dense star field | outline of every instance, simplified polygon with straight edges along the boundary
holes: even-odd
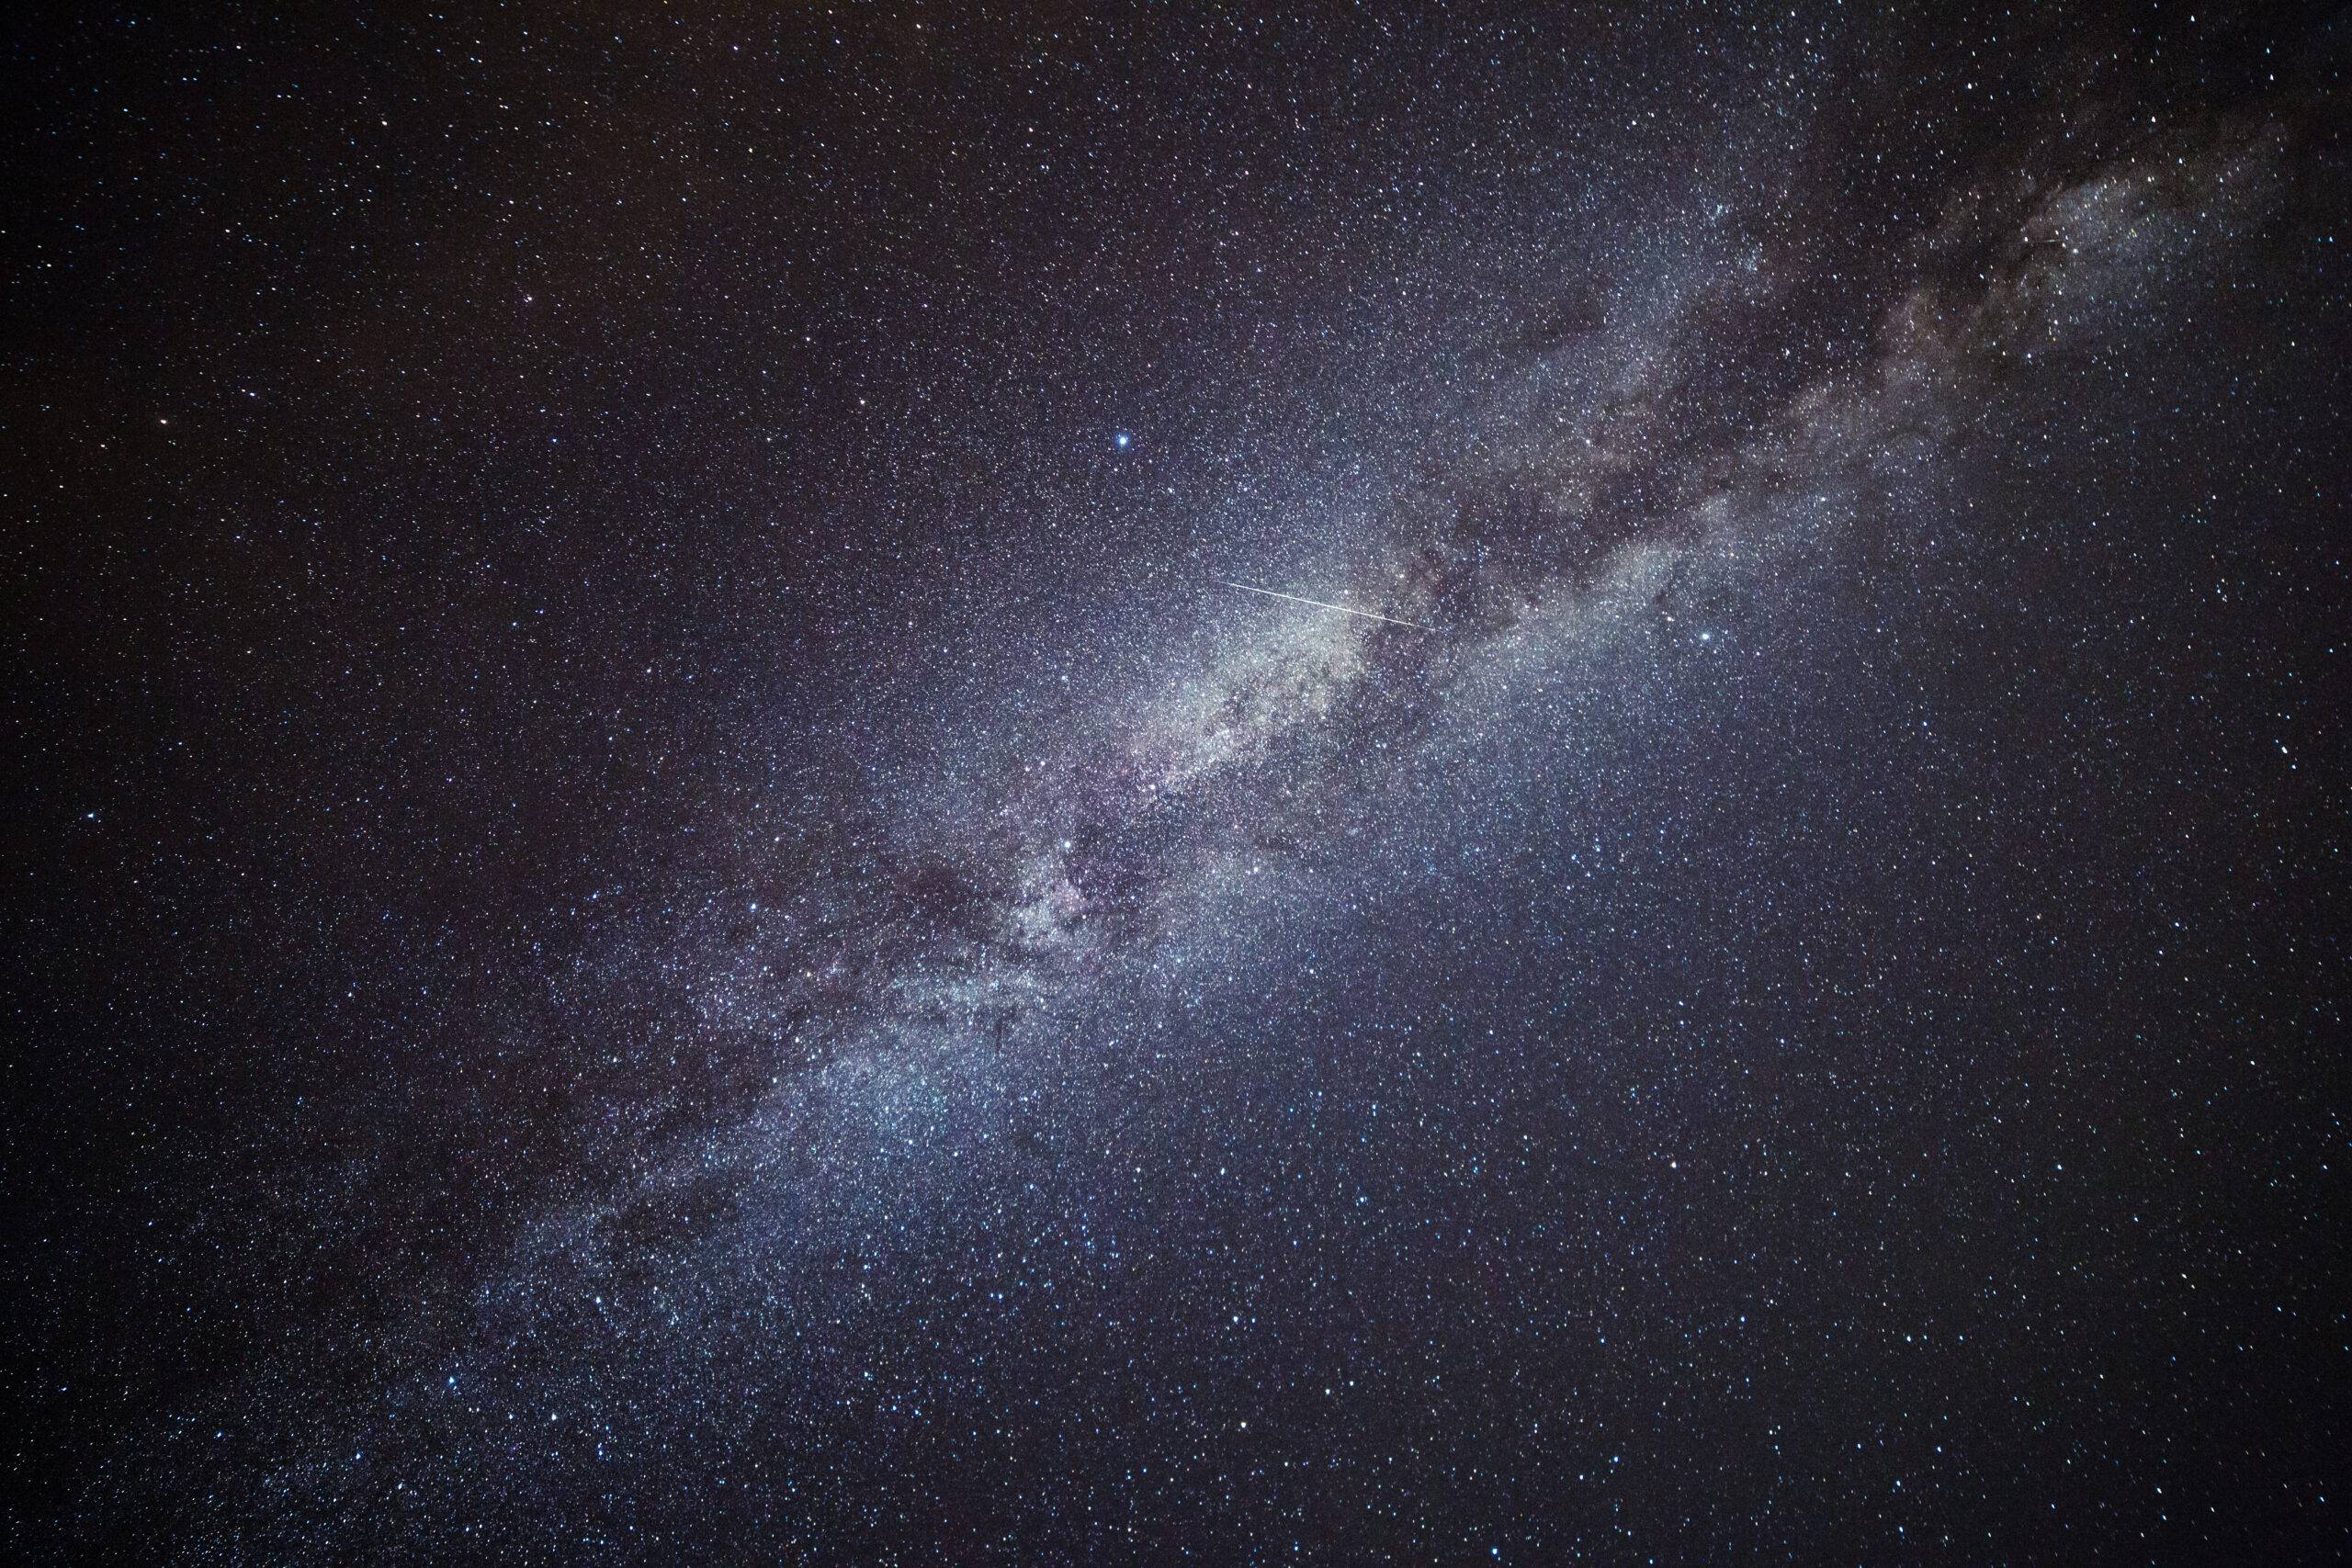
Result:
[[[910,8],[68,8],[13,29],[6,423],[8,1110],[5,1553],[16,1562],[850,1562],[2293,1561],[2352,1552],[2352,1312],[2346,1245],[2347,219],[2344,11],[1799,4],[1268,11]]]

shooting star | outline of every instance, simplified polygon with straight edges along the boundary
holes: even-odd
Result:
[[[1351,615],[1425,631],[1436,631],[1434,627],[1344,605],[1310,599],[1227,580],[1216,580],[1223,585],[1266,596],[1333,611]]]

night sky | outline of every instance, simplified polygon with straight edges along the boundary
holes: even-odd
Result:
[[[2253,6],[1996,9],[1781,4],[1204,10],[588,6],[57,9],[10,26],[5,437],[6,881],[5,1556],[27,1562],[1268,1562],[2280,1561],[2352,1553],[2346,690],[2352,14]]]

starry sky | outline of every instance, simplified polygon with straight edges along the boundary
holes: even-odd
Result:
[[[2331,1559],[2350,1551],[2346,1027],[2346,219],[2341,8],[1892,6],[1781,4],[1228,8],[663,6],[58,8],[14,28],[6,259],[7,936],[6,1554],[25,1562],[1446,1562]]]

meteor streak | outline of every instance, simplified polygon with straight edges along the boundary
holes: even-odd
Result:
[[[1426,626],[1343,605],[1302,597],[1227,580],[1216,580],[1224,585],[1263,595],[1373,620],[1428,631],[1437,629]]]

